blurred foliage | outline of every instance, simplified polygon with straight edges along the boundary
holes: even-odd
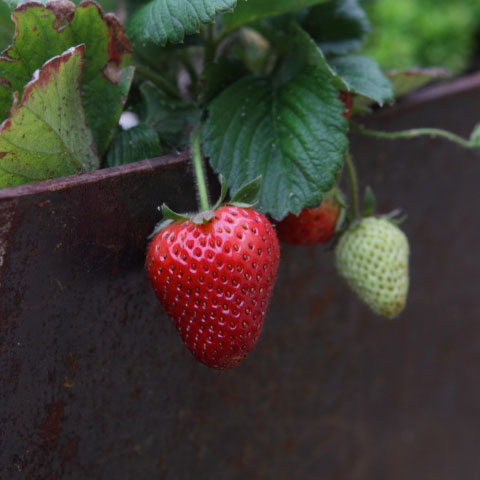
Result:
[[[417,66],[443,66],[457,74],[469,67],[478,46],[478,33],[480,29],[480,0],[380,0],[364,2],[372,23],[372,32],[367,42],[364,53],[377,59],[383,68],[405,68]]]
[[[372,24],[372,31],[362,52],[377,59],[383,68],[393,68],[397,69],[415,67],[443,66],[455,73],[460,73],[470,65],[473,55],[479,53],[480,13],[480,0],[363,0],[362,3],[367,11]],[[7,0],[0,0],[0,50],[6,48],[11,42],[14,26],[10,18],[10,9],[7,5]],[[114,11],[124,3],[122,0],[97,0],[106,11]],[[126,6],[137,5],[145,2],[145,0],[126,0]],[[81,0],[74,0],[77,4]]]

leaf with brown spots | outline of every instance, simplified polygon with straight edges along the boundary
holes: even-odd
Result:
[[[62,176],[95,169],[99,167],[99,161],[90,129],[86,126],[86,120],[81,101],[80,86],[84,61],[82,59],[85,47],[81,45],[68,50],[61,55],[53,58],[34,74],[33,80],[26,85],[21,103],[14,102],[11,117],[0,126],[0,188]]]
[[[13,43],[0,58],[0,121],[9,117],[14,92],[21,96],[24,87],[31,79],[35,70],[41,68],[46,61],[74,46],[84,44],[86,62],[82,82],[82,101],[89,125],[92,129],[98,152],[103,155],[111,140],[129,90],[133,76],[133,70],[129,65],[131,58],[131,50],[130,43],[121,24],[114,15],[103,13],[98,4],[89,0],[82,2],[78,7],[66,0],[61,0],[49,3],[45,6],[38,2],[24,2],[13,12],[12,17],[16,25],[16,33]]]
[[[413,68],[402,70],[395,70],[387,71],[386,75],[392,83],[396,98],[405,95],[426,85],[431,82],[442,80],[450,76],[450,72],[444,68],[434,67],[429,68]]]

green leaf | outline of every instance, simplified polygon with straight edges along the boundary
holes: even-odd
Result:
[[[182,213],[178,213],[169,208],[165,203],[163,203],[161,208],[162,214],[165,219],[169,219],[174,221],[178,221],[189,220],[191,217],[188,215]]]
[[[219,177],[219,181],[221,189],[219,197],[216,203],[215,204],[212,208],[212,210],[215,210],[219,208],[223,203],[227,195],[228,191],[228,186],[224,177],[220,173]]]
[[[177,43],[181,42],[186,35],[198,32],[201,24],[207,24],[213,21],[217,13],[228,11],[235,7],[237,0],[152,0],[134,13],[128,25],[128,31],[130,36],[139,43],[149,41],[162,45],[168,42]]]
[[[9,44],[13,35],[15,26],[11,18],[11,14],[10,9],[6,3],[2,0],[0,0],[0,50],[3,51]]]
[[[147,4],[151,0],[126,0],[127,14],[128,18],[129,17],[137,10],[143,5]]]
[[[97,0],[97,4],[98,2],[101,6],[103,10],[108,11],[113,11],[117,9],[118,5],[120,2],[117,0]]]
[[[435,68],[414,68],[403,70],[393,70],[385,72],[386,75],[392,83],[395,96],[396,97],[402,96],[415,90],[435,80],[446,78],[450,75],[449,71],[443,68]]]
[[[143,122],[151,128],[157,131],[163,141],[168,145],[182,145],[189,142],[189,136],[192,126],[198,122],[201,112],[196,106],[183,100],[168,97],[161,91],[149,83],[145,83],[140,86],[140,90],[144,101],[144,111],[142,117]]]
[[[333,54],[343,54],[360,49],[366,35],[370,30],[370,25],[367,16],[365,12],[357,0],[331,0],[331,1],[313,8],[303,26],[317,42],[324,53]]]
[[[342,156],[347,146],[346,132],[347,123],[342,114],[344,105],[338,97],[338,90],[341,85],[312,39],[299,28],[294,28],[291,41],[292,53],[275,77],[247,76],[230,86],[210,104],[209,117],[203,132],[204,150],[215,170],[224,175],[232,191],[236,191],[243,185],[262,174],[263,180],[258,209],[278,219],[282,218],[289,212],[299,213],[304,206],[313,207],[321,202],[322,194],[331,188],[343,161]]]
[[[387,101],[393,100],[393,92],[391,84],[387,77],[383,74],[376,61],[368,57],[353,55],[335,57],[329,61],[330,65],[343,80],[347,86],[348,90],[368,98],[376,102],[380,105]]]
[[[223,90],[240,78],[246,75],[248,72],[243,62],[237,60],[233,60],[226,57],[221,57],[216,63],[209,63],[206,67],[204,75],[205,85],[205,89],[204,98],[207,103],[211,100]]]
[[[240,0],[237,6],[233,13],[228,13],[223,15],[225,34],[238,28],[261,19],[273,16],[279,15],[306,7],[310,7],[317,4],[325,2],[327,0],[250,0],[248,1]]]
[[[73,174],[98,168],[100,159],[96,156],[92,134],[87,126],[80,95],[80,83],[82,74],[84,45],[70,49],[61,55],[50,59],[26,86],[21,103],[12,107],[12,116],[1,125],[0,132],[0,187],[5,187]]]
[[[365,190],[362,212],[363,217],[367,217],[373,215],[374,212],[376,208],[376,197],[371,187],[367,186]]]
[[[260,176],[253,180],[248,183],[244,185],[238,190],[235,193],[232,197],[230,203],[253,204],[257,201],[261,189],[262,183],[262,177]]]
[[[12,13],[17,30],[13,43],[0,59],[0,119],[8,118],[13,93],[22,91],[23,87],[31,78],[34,71],[42,66],[48,59],[60,54],[71,46],[86,44],[85,57],[86,62],[82,83],[82,101],[99,153],[104,153],[112,137],[120,116],[133,76],[133,70],[127,67],[131,57],[131,50],[129,42],[119,21],[111,14],[103,15],[98,5],[91,1],[85,1],[75,9],[73,4],[66,2],[50,2],[46,7],[30,2],[21,5]]]
[[[130,163],[159,156],[162,153],[156,132],[147,126],[142,124],[136,126],[127,130],[119,130],[114,137],[106,156],[106,167],[111,167]]]

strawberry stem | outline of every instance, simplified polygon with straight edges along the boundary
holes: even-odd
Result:
[[[155,85],[170,96],[180,100],[181,96],[175,87],[169,83],[170,82],[156,72],[145,66],[139,63],[135,63],[135,73],[144,78],[151,81]]]
[[[215,58],[217,44],[216,43],[214,28],[214,24],[210,24],[206,27],[205,44],[205,54],[204,61],[205,65],[213,62]]]
[[[199,200],[201,211],[205,211],[210,209],[208,193],[203,159],[201,149],[200,133],[199,129],[195,129],[192,140],[192,152],[196,183]]]
[[[355,166],[349,151],[345,152],[345,161],[350,184],[350,193],[353,217],[356,219],[360,218],[359,200],[358,189],[358,179]]]
[[[447,139],[464,147],[468,148],[477,147],[473,140],[467,140],[451,132],[435,128],[420,128],[394,132],[385,132],[367,129],[360,125],[351,123],[352,130],[362,134],[379,138],[390,139],[399,139],[404,138],[409,139],[423,136],[438,137],[442,137]]]

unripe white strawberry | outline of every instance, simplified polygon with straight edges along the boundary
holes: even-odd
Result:
[[[338,272],[362,301],[376,313],[389,318],[393,318],[401,312],[405,305],[408,291],[409,279],[408,266],[409,248],[408,239],[402,231],[388,220],[384,218],[367,217],[363,219],[348,230],[341,236],[335,248],[334,257],[335,265]]]

